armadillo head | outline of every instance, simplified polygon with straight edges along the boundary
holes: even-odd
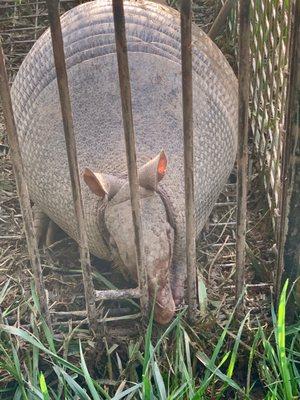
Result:
[[[154,319],[161,324],[169,323],[175,312],[175,305],[172,294],[170,282],[170,276],[174,238],[174,231],[168,222],[166,210],[163,202],[156,190],[159,182],[166,172],[167,160],[165,155],[162,151],[158,156],[149,161],[139,171],[139,179],[140,185],[139,189],[141,210],[144,264],[146,268],[150,298],[155,299]],[[114,263],[120,266],[122,270],[129,273],[133,279],[137,281],[134,226],[133,227],[129,185],[127,181],[119,179],[111,175],[96,173],[86,168],[83,178],[92,192],[108,200],[104,213],[104,221],[108,234],[107,242],[110,249]]]

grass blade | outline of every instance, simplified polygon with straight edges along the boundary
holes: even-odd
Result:
[[[102,399],[98,394],[96,390],[92,379],[88,371],[84,357],[83,353],[82,348],[81,342],[79,342],[80,355],[81,363],[81,367],[87,384],[90,392],[92,396],[93,400],[100,400]]]
[[[85,389],[84,389],[76,382],[74,378],[69,375],[66,371],[59,367],[55,365],[53,368],[57,375],[62,375],[65,380],[69,386],[72,391],[82,400],[91,400],[91,399],[88,395]]]
[[[0,325],[0,331],[3,331],[10,334],[17,336],[21,338],[27,342],[37,347],[44,352],[52,357],[63,365],[68,368],[72,371],[81,375],[82,375],[82,371],[71,363],[65,360],[45,347],[35,336],[28,332],[24,330],[10,326],[6,325]]]
[[[158,366],[156,361],[154,361],[152,362],[153,374],[154,378],[158,389],[159,395],[160,400],[166,400],[167,396],[164,382]]]
[[[136,384],[131,387],[120,393],[119,393],[110,400],[120,400],[124,398],[126,396],[128,396],[135,392],[137,392],[142,386],[142,384],[141,383],[137,384]]]
[[[277,333],[278,349],[278,356],[280,364],[281,369],[281,373],[283,381],[286,400],[293,400],[293,396],[292,392],[290,372],[288,362],[287,362],[285,342],[286,337],[285,334],[285,318],[286,300],[286,296],[288,285],[288,279],[283,288],[280,298],[278,309],[278,316],[276,332]]]
[[[42,372],[41,372],[39,376],[39,384],[43,395],[43,399],[46,400],[50,400],[50,398],[47,386],[45,379],[45,378]]]

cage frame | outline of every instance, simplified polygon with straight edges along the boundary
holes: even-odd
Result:
[[[112,0],[118,65],[120,90],[127,161],[136,249],[136,262],[138,274],[138,288],[95,291],[92,280],[90,259],[84,223],[84,217],[73,127],[71,103],[68,88],[68,83],[59,13],[59,0],[46,0],[51,34],[60,99],[74,204],[80,235],[80,255],[87,310],[78,312],[87,316],[91,333],[96,334],[99,330],[99,323],[97,319],[96,304],[97,300],[139,298],[141,303],[141,319],[146,322],[149,309],[149,301],[146,272],[143,261],[143,243],[138,188],[134,127],[131,102],[131,94],[126,39],[124,7],[123,0]],[[193,138],[192,117],[193,113],[192,94],[192,46],[191,26],[192,17],[191,0],[183,0],[181,8],[182,80],[185,186],[186,222],[186,254],[188,274],[187,285],[187,300],[189,320],[193,323],[197,321],[197,308],[196,237],[195,238],[194,213]],[[235,295],[237,301],[243,296],[245,284],[245,253],[246,239],[248,174],[247,145],[249,117],[250,66],[248,62],[250,51],[250,0],[239,0],[239,36],[246,40],[239,40],[239,125],[238,134],[239,142],[237,160],[238,188],[236,234],[236,272]],[[13,164],[23,218],[28,250],[34,275],[36,289],[41,303],[41,312],[45,317],[47,323],[51,328],[51,317],[47,302],[47,298],[43,280],[40,258],[33,227],[33,219],[13,114],[9,88],[9,81],[5,65],[5,59],[2,45],[0,45],[0,93],[12,157]],[[279,294],[281,274],[277,275],[276,290]],[[282,253],[280,253],[277,269],[282,271]],[[290,187],[284,187],[280,195],[284,197]],[[224,6],[233,6],[234,1],[226,1]],[[280,249],[284,249],[284,237],[280,243]],[[65,312],[66,316],[76,314],[76,312]],[[290,0],[295,2],[299,7],[299,0]],[[285,222],[286,218],[279,225],[279,229]],[[221,9],[221,14],[224,24],[224,16]],[[283,202],[281,207],[288,207]],[[288,145],[286,151],[291,151]],[[225,14],[229,13],[228,7]]]

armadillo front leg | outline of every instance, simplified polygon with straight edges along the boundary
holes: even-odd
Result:
[[[179,260],[179,263],[173,264],[172,273],[171,285],[172,289],[173,298],[176,306],[181,306],[184,302],[184,295],[186,276],[186,266],[184,262],[182,264]]]
[[[34,227],[37,240],[39,248],[44,246],[48,247],[55,243],[57,234],[59,230],[58,226],[42,211],[35,205],[33,207],[34,223]]]
[[[46,239],[45,241],[46,247],[50,247],[52,244],[56,242],[58,231],[59,233],[60,229],[52,220],[49,220],[49,222],[47,230]]]
[[[181,306],[184,302],[185,286],[187,274],[186,262],[185,249],[184,242],[185,244],[185,234],[184,230],[179,228],[177,231],[176,240],[175,238],[174,248],[173,265],[171,277],[171,283],[173,298],[176,306]]]
[[[39,247],[41,247],[45,244],[47,233],[49,222],[50,220],[48,216],[42,211],[41,211],[37,205],[34,205],[32,208],[34,220],[34,228],[37,241]]]

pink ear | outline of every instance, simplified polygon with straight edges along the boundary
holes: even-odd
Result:
[[[102,199],[106,196],[110,199],[116,194],[125,183],[125,181],[113,175],[107,174],[98,173],[94,172],[88,168],[85,168],[83,175],[83,179],[91,191]]]
[[[159,155],[159,160],[157,166],[158,182],[161,181],[165,174],[167,169],[167,159],[165,154],[164,151],[160,151],[162,152]]]
[[[85,170],[83,174],[83,178],[85,182],[91,191],[98,196],[103,199],[108,193],[107,189],[105,187],[101,174],[97,173],[95,173],[88,168],[85,168]]]
[[[149,189],[156,190],[159,182],[162,180],[166,172],[167,166],[167,158],[163,149],[158,155],[142,166],[139,170],[139,181],[141,186]]]

